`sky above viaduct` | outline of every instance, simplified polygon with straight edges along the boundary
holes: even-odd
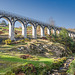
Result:
[[[41,21],[46,23],[50,23],[50,20],[52,17],[55,22],[55,25],[59,27],[71,28],[75,28],[75,0],[0,0],[0,10],[3,10],[14,13],[27,17],[34,19],[38,21]],[[19,25],[19,23],[16,24]]]

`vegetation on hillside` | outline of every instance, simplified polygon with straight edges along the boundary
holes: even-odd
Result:
[[[75,40],[74,42],[72,38],[68,36],[68,32],[64,29],[62,29],[59,34],[60,35],[55,35],[51,34],[53,35],[49,35],[48,34],[47,39],[51,41],[56,42],[63,44],[67,47],[67,50],[72,50],[70,51],[75,52]]]
[[[69,68],[67,72],[68,73],[72,75],[74,75],[75,73],[75,60],[73,60],[72,63],[71,63]]]
[[[52,69],[59,69],[60,65],[61,67],[62,65],[66,59],[66,58],[63,57],[66,56],[67,52],[69,57],[69,54],[72,55],[72,53],[75,53],[75,43],[72,38],[68,36],[68,32],[64,29],[63,29],[61,30],[59,35],[55,35],[51,34],[52,35],[47,35],[46,37],[42,37],[42,38],[35,41],[35,40],[27,38],[24,39],[22,36],[19,35],[15,36],[19,38],[20,39],[16,41],[12,41],[9,39],[4,40],[3,43],[0,44],[0,71],[1,75],[3,73],[6,75],[13,75],[21,73],[21,74],[40,75],[40,74],[42,75],[46,75],[48,71],[52,72]],[[71,70],[74,69],[75,69],[75,59],[70,66],[69,70],[68,71],[70,74],[73,73],[73,75],[75,70]],[[55,51],[60,52],[62,51],[63,54],[61,58],[55,58],[58,60],[53,59],[58,56],[56,56],[57,53],[54,54],[55,56],[54,58],[53,54],[55,52],[57,52]],[[1,31],[5,28],[3,26],[2,28],[1,26],[0,31],[4,32],[0,34],[7,33],[8,33],[8,28],[7,26],[5,29],[6,30],[7,32],[3,31]],[[49,53],[50,56],[48,58],[44,56],[46,52],[47,56],[48,56]],[[20,30],[21,33],[21,27],[18,31],[18,28],[16,28],[17,32]],[[28,54],[29,54],[30,57],[27,58],[25,57],[29,55],[25,55]],[[41,55],[42,53],[42,57]],[[31,36],[31,33],[30,34]]]

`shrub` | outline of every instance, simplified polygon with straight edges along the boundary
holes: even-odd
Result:
[[[27,54],[28,55],[21,55],[20,58],[27,59],[27,58],[31,58],[31,55]]]
[[[61,58],[59,58],[56,60],[55,61],[53,64],[53,68],[55,69],[59,69],[60,66],[62,66],[63,62],[66,61],[67,58],[65,57]]]
[[[43,40],[47,40],[47,38],[46,37],[42,37]]]
[[[8,45],[12,44],[11,43],[11,41],[12,40],[9,39],[5,40],[5,44]]]
[[[69,37],[68,33],[66,29],[62,29],[59,34],[59,35],[61,38],[65,38]]]
[[[34,65],[30,63],[28,64],[27,62],[25,65],[21,65],[13,68],[11,71],[16,75],[20,73],[25,73],[25,75],[36,75],[36,70]],[[6,74],[7,75],[8,75],[9,72]],[[11,73],[9,74],[10,75],[11,75]]]
[[[19,72],[23,72],[22,69],[23,65],[22,65],[15,67],[11,69],[12,72],[16,74],[21,73]]]
[[[25,38],[25,41],[30,41],[30,39],[29,38]]]
[[[0,34],[3,34],[2,30],[1,32],[0,30]]]
[[[23,42],[24,44],[25,40],[23,39],[21,40],[19,40],[19,42]]]
[[[16,35],[16,38],[23,38],[23,36],[21,35]]]
[[[57,35],[47,35],[47,38],[49,41],[56,42],[63,44],[66,46],[67,50],[72,50],[70,51],[75,52],[75,43],[71,37],[70,38],[66,29],[62,29],[57,37]]]
[[[71,74],[69,75],[74,75],[75,73],[75,60],[73,60],[72,63],[71,62],[69,69],[68,67],[67,73]]]
[[[2,40],[2,43],[5,44],[5,40]]]
[[[33,64],[28,64],[23,67],[22,68],[23,72],[28,75],[28,74],[35,73],[36,73],[36,70]]]

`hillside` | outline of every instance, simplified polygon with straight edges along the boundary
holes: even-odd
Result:
[[[75,57],[75,55],[71,52],[75,53],[75,42],[69,37],[68,36],[67,32],[64,30],[60,31],[62,32],[65,31],[65,33],[63,34],[61,33],[62,36],[48,35],[46,37],[42,37],[39,39],[26,38],[24,39],[18,37],[21,37],[21,31],[22,31],[21,27],[19,28],[15,28],[15,33],[16,37],[20,38],[19,39],[14,41],[12,41],[9,39],[6,40],[2,38],[6,38],[7,35],[8,37],[8,30],[9,32],[8,26],[6,27],[1,27],[0,30],[1,34],[0,35],[4,37],[1,37],[0,39],[1,41],[2,39],[2,43],[0,40],[0,73],[2,75],[26,75],[24,74],[31,75],[49,75],[56,72],[54,71],[57,70],[61,70],[61,66],[62,68],[63,64],[66,64],[63,62],[67,62],[68,57],[71,62],[75,58],[71,58],[72,60],[70,60],[70,56],[71,57]],[[27,27],[27,34],[29,35],[33,34],[32,33],[31,27]],[[38,32],[37,35],[41,34],[40,33],[40,29],[38,26],[37,31]],[[64,72],[64,75],[66,74],[67,70],[68,66],[66,69],[66,71],[62,71]],[[46,35],[47,31],[45,28],[45,33]],[[66,33],[67,37],[63,35],[65,35]],[[73,72],[74,74],[74,71]]]
[[[5,72],[10,70],[11,69],[16,66],[22,65],[26,63],[31,63],[36,67],[39,65],[41,68],[40,64],[41,64],[44,65],[42,64],[47,65],[51,67],[49,68],[53,68],[49,65],[53,65],[54,64],[50,64],[54,62],[54,58],[61,57],[64,55],[64,56],[68,56],[68,55],[70,51],[67,51],[66,47],[64,45],[57,43],[50,42],[47,40],[38,39],[36,40],[27,41],[24,43],[17,41],[13,44],[9,45],[3,44],[5,45],[0,45],[0,73],[3,73],[4,75]],[[21,55],[27,55],[27,56],[31,55],[33,57],[31,58],[24,59],[20,58],[21,56]],[[6,67],[3,65],[8,65]]]
[[[68,30],[75,32],[75,29],[71,29],[69,28]]]

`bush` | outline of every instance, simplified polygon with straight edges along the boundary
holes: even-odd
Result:
[[[23,39],[18,41],[24,43],[26,41]]]
[[[8,45],[12,44],[11,43],[11,41],[12,40],[9,39],[5,40],[5,44]]]
[[[70,50],[75,53],[75,43],[71,37],[70,38],[66,29],[62,29],[59,34],[60,35],[47,35],[47,38],[49,41],[56,42],[63,44],[66,46],[67,50]]]
[[[36,74],[36,70],[33,64],[28,64],[23,67],[22,68],[23,72],[28,75],[32,73],[34,73],[34,75]]]
[[[3,31],[0,31],[0,34],[3,34]]]
[[[21,35],[16,35],[16,38],[23,38],[23,36]]]
[[[46,38],[50,41],[52,41],[52,35],[47,35],[47,37]]]
[[[5,44],[5,40],[2,40],[2,43]]]
[[[53,68],[55,69],[59,69],[60,66],[62,66],[63,62],[66,61],[67,58],[65,57],[61,58],[59,58],[56,60],[55,61],[53,64]]]
[[[34,65],[30,63],[28,64],[27,62],[25,65],[21,65],[13,68],[11,71],[10,73],[10,71],[5,74],[6,75],[16,75],[20,73],[24,73],[26,75],[36,75],[36,69]]]
[[[66,29],[62,29],[59,34],[59,35],[61,38],[65,38],[69,37],[68,33]]]
[[[23,72],[22,69],[23,65],[22,65],[15,67],[11,69],[12,72],[16,74],[21,73],[19,72]]]
[[[69,70],[68,68],[67,73],[69,73],[71,75],[71,74],[74,75],[75,73],[75,61],[74,59],[70,65]]]
[[[42,37],[43,40],[47,40],[47,38],[46,37]]]
[[[27,58],[31,58],[31,55],[27,54],[25,55],[21,55],[20,58],[27,59]]]
[[[25,38],[25,41],[30,41],[30,39],[29,38]]]

